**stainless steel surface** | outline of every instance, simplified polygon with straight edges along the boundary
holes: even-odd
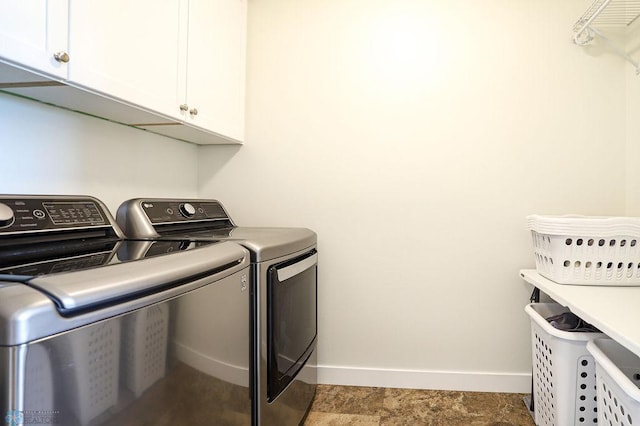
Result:
[[[168,199],[139,198],[129,200],[121,204],[117,211],[116,222],[128,238],[153,239],[181,238],[199,240],[233,240],[248,248],[251,253],[252,261],[257,262],[278,258],[293,252],[303,250],[315,244],[317,240],[316,233],[306,228],[262,227],[237,227],[220,202],[216,200]],[[192,205],[196,211],[203,204],[218,204],[223,215],[218,218],[207,218],[203,216],[197,216],[192,220],[177,211],[158,222],[154,223],[147,213],[149,209],[144,206],[169,205]],[[182,225],[188,223],[194,225],[193,230],[182,230],[175,233],[170,232],[173,226],[179,229]]]
[[[0,347],[0,366],[2,373],[0,377],[0,408],[3,415],[11,416],[15,413],[9,413],[9,409],[5,410],[1,408],[8,407],[24,407],[25,391],[25,374],[27,347],[26,345],[21,345],[12,348]],[[16,424],[21,424],[16,421]],[[12,410],[19,410],[17,408]]]
[[[68,53],[63,51],[58,52],[54,53],[54,59],[59,62],[64,63],[68,63],[70,58],[69,57]]]
[[[307,413],[315,395],[317,383],[317,351],[314,350],[305,365],[288,387],[278,398],[274,403],[268,404],[264,401],[262,402],[261,419],[262,417],[261,425],[270,426],[274,425],[283,426],[298,426]]]
[[[118,249],[118,257],[128,259],[141,259],[148,256],[147,255],[154,245],[154,241],[133,241],[127,241],[127,243],[121,245]]]
[[[179,293],[158,303],[144,304],[102,321],[87,318],[75,327],[25,344],[0,347],[0,387],[0,411],[5,415],[23,416],[20,424],[42,424],[42,415],[48,415],[52,424],[71,426],[94,424],[108,425],[143,424],[203,424],[250,425],[251,421],[251,404],[249,388],[249,291],[242,288],[242,280],[248,272],[246,265],[244,269],[221,280],[211,281],[195,290],[185,288]],[[20,284],[8,284],[16,288]]]
[[[219,274],[231,274],[234,266],[241,265],[247,254],[241,247],[235,244],[221,243],[192,250],[146,259],[141,262],[120,263],[101,267],[99,273],[92,269],[48,275],[30,280],[29,285],[53,297],[63,310],[72,310],[90,307],[94,305],[107,303],[128,297],[133,297],[144,292],[152,291],[212,273],[221,268],[226,268]]]
[[[316,233],[309,229],[304,228],[252,227],[237,227],[230,230],[228,237],[221,239],[235,241],[249,249],[252,257],[252,261],[259,262],[275,259],[291,253],[311,248],[316,244],[317,238]]]
[[[110,318],[147,305],[174,298],[185,292],[194,290],[244,270],[248,267],[250,261],[246,260],[217,274],[196,279],[180,286],[160,290],[154,293],[137,298],[83,312],[70,316],[61,316],[54,302],[42,292],[20,283],[6,283],[0,285],[0,300],[10,300],[11,303],[0,303],[0,345],[17,345],[22,344],[91,323]],[[175,255],[161,256],[167,258]]]
[[[0,228],[0,411],[11,425],[59,424],[64,426],[147,424],[208,424],[251,425],[252,405],[250,390],[251,294],[249,287],[250,260],[247,249],[232,242],[150,241],[126,241],[105,206],[96,198],[80,196],[22,196],[0,195],[6,225]]]
[[[286,280],[300,273],[317,264],[318,259],[318,255],[315,254],[307,258],[290,266],[277,270],[278,280],[281,282]]]
[[[123,202],[117,210],[116,219],[117,224],[128,238],[143,239],[150,239],[167,238],[167,233],[175,227],[180,227],[186,224],[195,225],[199,229],[226,229],[236,226],[222,204],[216,200],[193,200],[162,198],[146,199],[138,198]],[[180,232],[176,233],[176,238],[181,238],[181,235],[188,239],[187,232],[180,228]],[[150,217],[149,214],[159,215],[159,217]],[[207,236],[206,240],[216,240]],[[162,232],[155,229],[162,227]],[[187,204],[194,208],[185,207]]]
[[[132,199],[121,204],[118,209],[116,215],[116,221],[120,228],[128,238],[145,239],[151,239],[158,238],[159,235],[145,213],[142,204],[148,201],[141,199]]]
[[[309,348],[307,361],[285,390],[271,401],[267,401],[268,371],[267,361],[269,342],[267,322],[269,309],[267,276],[269,268],[282,262],[290,261],[315,249],[317,238],[315,232],[305,228],[237,227],[219,202],[215,200],[146,199],[133,199],[122,204],[118,210],[117,221],[127,237],[166,240],[215,241],[232,241],[242,245],[248,249],[251,257],[251,281],[254,303],[254,328],[252,344],[254,351],[254,375],[253,398],[255,402],[254,410],[254,425],[296,426],[300,423],[309,408],[315,392],[317,377],[315,339]],[[294,277],[317,264],[317,253],[292,265],[283,267],[280,272],[282,281]],[[195,212],[193,217],[186,217],[178,207],[187,203],[193,205]]]
[[[269,268],[278,263],[289,260],[304,254],[309,250],[301,250],[282,257],[263,262],[252,264],[254,274],[257,311],[256,312],[257,321],[255,325],[258,331],[254,337],[254,346],[258,348],[256,368],[257,382],[257,387],[254,391],[254,397],[258,402],[257,423],[260,425],[297,426],[306,414],[314,397],[317,381],[317,351],[314,349],[309,359],[299,374],[295,377],[286,390],[279,395],[273,402],[267,402],[267,383],[268,331],[267,327],[268,319],[268,295],[267,289],[268,285],[267,278]],[[316,249],[315,244],[309,249]]]

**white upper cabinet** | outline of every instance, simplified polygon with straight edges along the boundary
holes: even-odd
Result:
[[[177,95],[179,44],[183,38],[180,33],[181,1],[136,0],[70,0],[69,82],[74,84],[180,120]]]
[[[221,144],[242,142],[244,137],[244,110],[246,35],[246,0],[134,0],[0,0],[0,90],[130,125],[178,139],[200,144]]]
[[[241,141],[244,137],[245,62],[246,52],[246,0],[188,0],[188,36],[186,62],[186,77],[183,81],[185,94],[183,112],[186,122],[195,126],[213,131],[227,137]]]
[[[39,73],[58,79],[63,79],[67,77],[67,68],[64,55],[67,51],[68,7],[68,0],[0,0],[0,60]],[[54,56],[59,57],[57,61]]]

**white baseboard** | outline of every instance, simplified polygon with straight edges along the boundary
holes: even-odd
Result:
[[[318,365],[318,383],[325,384],[356,386],[420,389],[494,392],[517,393],[531,393],[531,373],[502,373],[438,371],[404,370],[372,369],[349,367],[324,366]]]

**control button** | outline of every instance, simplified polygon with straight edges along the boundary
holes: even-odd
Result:
[[[188,203],[184,203],[180,204],[179,209],[180,212],[184,217],[189,218],[193,216],[196,212],[195,208],[192,204]]]
[[[14,221],[14,213],[12,209],[8,206],[6,204],[0,203],[0,228],[10,226]]]
[[[32,213],[35,218],[40,219],[44,219],[46,215],[45,214],[42,210],[36,209],[35,211],[34,209]]]
[[[174,213],[173,209],[169,208],[167,208],[166,211],[167,214],[171,215],[175,214]]]

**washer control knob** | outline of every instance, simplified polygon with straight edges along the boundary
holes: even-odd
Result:
[[[187,218],[191,218],[196,212],[195,208],[192,204],[188,203],[183,203],[179,205],[179,210],[182,215]]]
[[[0,203],[0,228],[10,226],[14,221],[14,213],[12,209],[8,206],[6,204]]]

